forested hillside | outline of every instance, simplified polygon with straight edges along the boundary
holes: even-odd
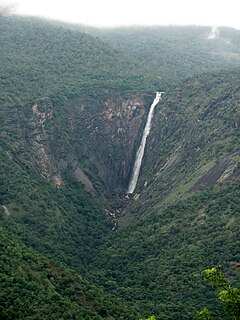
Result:
[[[105,260],[97,259],[95,263],[94,279],[99,272],[98,281],[112,292],[116,292],[141,308],[142,312],[148,310],[148,314],[155,314],[160,319],[192,319],[196,306],[203,307],[212,304],[212,293],[206,291],[199,277],[201,270],[213,265],[222,265],[239,286],[240,282],[239,271],[233,269],[239,260],[240,230],[239,201],[240,197],[240,152],[239,147],[240,135],[240,92],[239,69],[215,74],[207,74],[187,80],[173,91],[166,93],[157,108],[153,126],[149,137],[147,150],[138,187],[132,200],[127,200],[122,214],[119,218],[119,228],[117,234],[112,235],[102,248],[105,253]]]
[[[239,31],[221,28],[218,39],[208,39],[210,28],[187,27],[115,29],[111,30],[99,30],[37,19],[0,15],[0,116],[0,218],[1,224],[0,317],[4,319],[96,319],[137,320],[154,314],[157,319],[171,320],[192,319],[198,310],[215,303],[212,290],[203,286],[200,274],[202,270],[220,264],[233,284],[239,287],[240,275],[236,267],[239,263],[240,219],[239,215],[240,131]],[[155,111],[136,190],[133,195],[126,195],[135,157],[153,98],[157,90],[165,91]]]
[[[197,310],[214,304],[212,291],[205,288],[200,277],[201,271],[209,266],[221,264],[227,272],[229,277],[239,288],[239,271],[234,269],[234,265],[238,263],[239,259],[239,181],[222,187],[209,188],[193,195],[187,199],[161,209],[152,209],[148,199],[148,210],[145,217],[139,216],[135,218],[135,222],[129,226],[112,235],[102,249],[105,254],[96,260],[93,278],[97,280],[99,284],[103,284],[109,291],[123,297],[139,307],[142,313],[148,315],[155,314],[158,319],[192,319]]]
[[[215,38],[209,38],[211,31],[210,27],[189,26],[185,27],[174,26],[168,27],[157,27],[141,27],[106,29],[98,31],[89,30],[97,34],[103,39],[116,48],[135,58],[142,65],[148,67],[150,72],[158,78],[159,82],[166,86],[170,86],[177,81],[204,72],[215,71],[219,69],[240,66],[240,38],[239,31],[228,28],[218,28],[219,32]]]
[[[173,90],[165,93],[164,97],[157,109],[151,134],[148,143],[148,148],[142,170],[142,174],[139,184],[143,190],[153,201],[156,187],[156,202],[160,203],[163,198],[167,196],[166,202],[180,198],[190,191],[196,191],[205,187],[233,177],[239,165],[240,111],[239,103],[240,97],[240,84],[239,77],[240,69],[213,73],[209,73],[186,80]],[[142,186],[147,183],[147,188]]]
[[[53,25],[47,22],[36,19],[16,17],[8,17],[0,16],[0,23],[1,33],[0,38],[1,46],[0,50],[1,58],[1,80],[0,84],[1,92],[1,105],[10,104],[21,104],[40,97],[50,97],[55,100],[66,99],[71,98],[84,92],[90,93],[98,88],[108,88],[139,92],[144,88],[145,91],[148,86],[153,90],[150,79],[152,79],[151,75],[144,72],[146,69],[130,58],[128,58],[118,50],[114,49],[102,41],[88,34]]]
[[[110,145],[111,139],[110,133],[115,134],[115,128],[122,125],[121,118],[116,126],[111,118],[111,102],[107,93],[118,97],[116,114],[122,107],[122,100],[127,106],[137,103],[141,106],[141,118],[144,113],[144,95],[140,94],[138,98],[127,92],[123,98],[119,93],[123,88],[129,91],[136,91],[135,81],[145,89],[143,71],[122,54],[89,35],[74,31],[69,31],[51,24],[34,19],[27,19],[1,16],[1,136],[0,146],[1,172],[1,224],[5,231],[7,238],[22,242],[33,250],[73,268],[84,274],[91,263],[96,251],[104,236],[110,232],[113,226],[105,210],[107,206],[101,193],[107,190],[106,181],[100,180],[99,171],[108,178],[107,172],[98,167],[101,153],[108,157],[107,150],[99,150],[99,158],[93,152],[101,141],[103,146],[107,138],[109,142],[106,147]],[[9,313],[9,317],[20,318],[48,317],[48,303],[43,304],[36,314],[24,312],[24,306],[18,311],[17,305],[8,311],[12,297],[5,285],[3,289],[4,303],[2,313],[5,317]],[[78,307],[71,314],[74,303],[68,299],[65,291],[56,306],[57,312],[53,311],[53,317],[57,318],[62,309],[64,319],[85,318]],[[119,313],[104,311],[102,316],[117,319],[121,318],[128,319],[132,311],[119,302]],[[100,319],[100,310],[95,311],[91,300],[85,316],[94,315]],[[40,275],[44,283],[37,299],[48,291],[49,284],[44,280],[44,275]],[[110,122],[107,130],[101,123],[109,117]],[[8,261],[4,260],[2,277],[8,267]],[[134,122],[134,135],[137,136],[139,124]],[[10,273],[9,276],[20,277],[25,274],[25,268],[21,275]],[[31,300],[22,303],[26,306],[33,306]],[[99,295],[93,286],[92,296]],[[19,300],[23,299],[24,293],[19,291]],[[96,130],[101,125],[101,134]],[[114,87],[119,90],[114,94]],[[91,169],[95,163],[96,170]],[[113,310],[118,308],[114,303]],[[129,120],[134,116],[130,114]]]
[[[123,308],[122,303],[118,298],[105,294],[100,290],[86,281],[75,272],[37,254],[32,250],[22,245],[21,243],[9,238],[9,235],[1,228],[0,238],[1,258],[1,270],[0,274],[1,284],[1,291],[0,295],[1,303],[0,313],[1,319],[7,320],[18,319],[94,319],[98,320],[105,319],[136,319],[137,315],[136,311],[132,310],[130,306]]]

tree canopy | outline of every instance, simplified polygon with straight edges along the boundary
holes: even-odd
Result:
[[[207,269],[203,271],[204,275],[204,281],[215,289],[217,290],[217,297],[220,304],[217,309],[212,311],[206,308],[198,312],[196,317],[200,320],[222,319],[226,319],[239,320],[240,318],[240,289],[233,287],[225,277],[220,267],[214,267],[211,269]]]

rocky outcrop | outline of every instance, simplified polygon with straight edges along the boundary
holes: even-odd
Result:
[[[71,131],[71,139],[79,143],[76,152],[79,165],[86,175],[90,176],[94,175],[101,184],[103,189],[109,193],[121,192],[126,190],[131,170],[132,162],[139,137],[139,133],[142,128],[142,122],[145,115],[145,110],[146,102],[144,94],[127,94],[123,95],[119,93],[107,91],[86,99],[76,99],[73,103],[67,125]]]
[[[53,119],[53,107],[51,101],[47,99],[43,99],[35,103],[32,107],[32,112],[33,116],[30,123],[30,130],[27,130],[26,138],[31,157],[34,165],[45,179],[52,182],[55,186],[60,187],[63,183],[62,179],[59,172],[58,168],[54,160],[54,155],[51,154],[48,143],[49,137],[45,130],[45,126]]]
[[[90,180],[80,167],[77,165],[76,169],[74,171],[74,176],[77,180],[82,182],[85,186],[89,192],[94,193],[94,188],[92,182]]]
[[[137,95],[135,96],[129,96],[128,99],[121,99],[121,96],[118,100],[110,99],[106,100],[105,104],[107,108],[102,114],[103,119],[105,120],[110,132],[111,136],[111,140],[113,144],[117,141],[121,139],[123,150],[121,157],[121,163],[117,163],[117,166],[120,170],[118,178],[125,187],[128,181],[131,170],[131,163],[133,159],[135,152],[133,152],[136,147],[136,142],[139,138],[139,130],[140,132],[143,117],[145,114],[145,106],[144,95]]]
[[[239,170],[240,158],[240,152],[237,152],[225,158],[215,164],[203,174],[203,175],[189,191],[195,191],[203,189],[203,188],[217,183],[221,183],[229,179],[236,174],[237,174],[237,170]]]
[[[90,193],[96,193],[96,188],[108,194],[125,191],[127,186],[136,149],[138,144],[144,118],[146,114],[145,107],[148,103],[144,94],[123,94],[112,91],[101,91],[92,95],[74,99],[61,106],[55,105],[50,99],[46,98],[37,101],[25,108],[25,115],[20,116],[19,120],[23,129],[27,150],[34,168],[44,178],[58,187],[64,186],[64,176],[71,176],[71,179],[82,182]],[[148,97],[150,102],[152,97]]]
[[[3,210],[6,215],[9,216],[11,213],[9,209],[8,209],[6,205],[2,205]]]

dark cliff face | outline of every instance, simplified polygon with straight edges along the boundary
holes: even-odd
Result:
[[[172,92],[166,93],[156,110],[152,128],[148,140],[137,190],[140,196],[137,202],[138,208],[137,212],[149,210],[145,204],[151,198],[151,206],[159,207],[174,202],[189,196],[194,192],[201,190],[209,186],[218,185],[239,177],[239,121],[240,117],[239,100],[239,72],[233,72],[208,75],[187,80]]]
[[[22,131],[28,156],[31,160],[32,167],[45,179],[59,187],[63,186],[65,177],[70,177],[83,183],[88,190],[93,193],[99,191],[109,194],[126,191],[133,161],[143,123],[147,114],[146,109],[152,97],[142,94],[122,94],[118,92],[100,91],[91,93],[89,96],[79,97],[60,105],[53,102],[49,99],[42,99],[25,106],[18,115],[18,121]]]
[[[0,220],[6,239],[0,239],[6,248],[6,256],[14,259],[5,260],[6,274],[11,278],[5,281],[8,300],[4,313],[11,319],[26,318],[28,314],[10,316],[8,312],[13,310],[12,298],[17,294],[17,311],[24,309],[36,311],[36,298],[29,304],[22,301],[17,281],[24,290],[22,297],[29,296],[25,287],[31,291],[39,281],[47,287],[39,296],[40,313],[51,314],[49,306],[53,300],[66,307],[70,312],[64,317],[58,304],[54,308],[59,312],[55,318],[74,318],[87,318],[87,314],[79,315],[76,303],[87,302],[91,310],[100,314],[95,319],[138,319],[153,314],[162,319],[193,319],[197,307],[211,301],[211,291],[208,296],[196,282],[196,275],[208,266],[234,264],[239,262],[240,231],[239,198],[240,154],[239,150],[240,116],[240,98],[239,69],[194,77],[174,86],[174,81],[181,76],[208,69],[213,63],[205,55],[193,53],[200,48],[189,40],[192,49],[188,50],[179,34],[175,34],[181,45],[166,47],[160,38],[157,47],[155,34],[151,35],[153,47],[147,37],[131,40],[139,55],[141,47],[144,67],[98,40],[86,35],[40,24],[13,21],[10,25],[0,19],[1,32],[0,119]],[[92,285],[86,287],[86,295],[82,295],[78,285],[75,290],[72,276],[68,273],[62,278],[62,269],[40,260],[32,255],[34,267],[33,273],[29,272],[30,255],[33,250],[74,269],[109,292],[115,302],[107,298],[105,307],[100,293],[101,305],[94,305],[95,295]],[[140,174],[135,194],[124,197],[128,183],[154,93],[157,89],[166,91],[155,110],[150,133],[148,137]],[[31,248],[29,254],[20,244],[13,250],[15,244],[12,240]],[[114,303],[119,301],[125,303],[119,312]],[[56,285],[56,292],[50,300],[48,294]],[[142,313],[138,317],[131,311],[132,307]],[[58,300],[61,291],[67,300]],[[15,292],[7,283],[14,283]],[[48,300],[43,309],[43,297]],[[74,305],[68,304],[72,296]],[[165,88],[163,82],[172,84]],[[153,71],[145,72],[145,66]],[[34,280],[30,286],[27,280]],[[13,268],[17,273],[9,273]]]

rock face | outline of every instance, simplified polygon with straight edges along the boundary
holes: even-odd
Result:
[[[60,105],[47,98],[37,101],[23,108],[18,120],[22,129],[27,151],[33,167],[41,176],[59,187],[63,186],[65,177],[69,176],[77,181],[81,181],[89,192],[94,193],[98,190],[107,194],[125,191],[127,186],[135,153],[145,118],[145,108],[151,98],[143,94],[124,94],[124,96],[117,92],[103,91],[92,93],[88,96],[75,98]]]
[[[107,131],[110,139],[109,142],[108,147],[110,151],[107,157],[107,172],[104,167],[104,163],[101,160],[103,156],[100,149],[100,157],[98,162],[98,166],[101,177],[106,183],[106,185],[114,186],[114,189],[124,190],[126,189],[131,171],[132,160],[135,155],[136,143],[139,140],[142,121],[145,114],[145,104],[143,95],[136,95],[132,96],[130,95],[123,99],[120,95],[116,99],[112,98],[103,102],[106,108],[101,114],[102,124]],[[103,144],[105,144],[105,141],[99,141],[99,147]]]
[[[53,107],[51,101],[47,99],[43,99],[35,103],[32,107],[32,117],[29,130],[26,131],[26,136],[25,136],[30,155],[33,163],[43,177],[49,181],[51,181],[56,185],[54,186],[60,187],[63,183],[62,179],[59,172],[58,167],[54,160],[54,155],[52,155],[48,143],[49,137],[45,130],[45,126],[53,119]]]
[[[71,130],[72,139],[81,143],[77,147],[78,160],[82,169],[89,177],[95,175],[102,184],[103,189],[110,193],[126,190],[131,170],[132,160],[134,156],[136,147],[145,113],[146,102],[144,94],[128,94],[124,96],[118,93],[108,92],[103,92],[100,96],[92,97],[83,100],[78,98],[74,103],[71,114],[68,120],[68,126]]]
[[[220,161],[212,166],[209,170],[206,171],[203,175],[190,190],[191,191],[195,191],[203,189],[204,187],[218,183],[224,182],[226,180],[231,178],[236,174],[239,167],[240,159],[240,151],[237,151],[237,152],[231,155],[224,158]]]

